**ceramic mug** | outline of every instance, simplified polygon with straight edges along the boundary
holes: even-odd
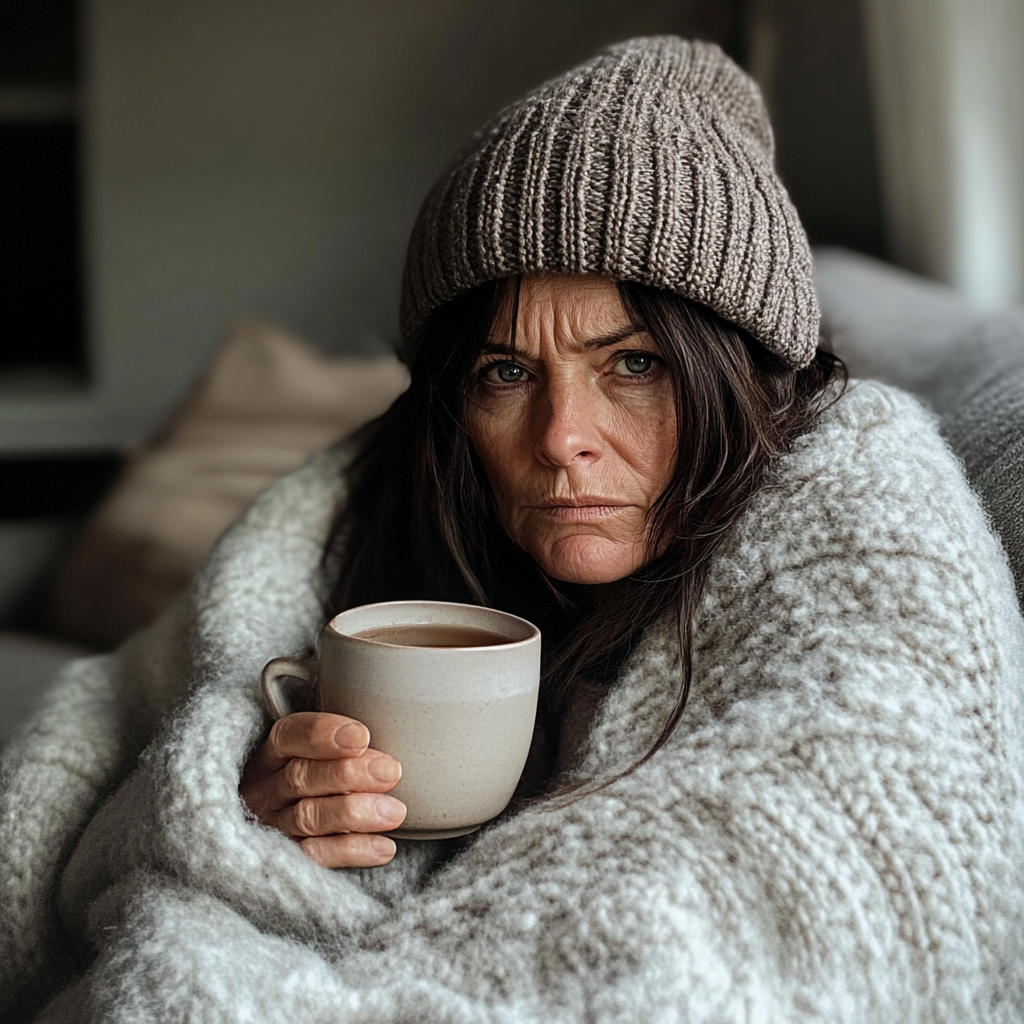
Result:
[[[263,695],[275,719],[306,706],[348,716],[369,728],[371,746],[399,760],[403,775],[391,794],[408,806],[407,819],[390,835],[411,839],[442,839],[470,833],[501,812],[509,802],[523,770],[532,741],[540,676],[541,633],[534,624],[510,614],[483,607],[435,601],[399,601],[360,606],[336,615],[320,632],[316,655],[310,658],[273,658],[262,671]],[[307,697],[294,693],[296,681]]]

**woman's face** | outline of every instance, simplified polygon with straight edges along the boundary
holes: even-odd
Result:
[[[673,393],[669,374],[652,339],[629,320],[614,282],[596,276],[540,275],[523,277],[514,362],[510,346],[511,302],[497,319],[472,371],[467,395],[466,422],[473,445],[487,473],[504,529],[552,578],[593,585],[628,576],[646,561],[647,514],[666,486],[674,469],[677,445]]]

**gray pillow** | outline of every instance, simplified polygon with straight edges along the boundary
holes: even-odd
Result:
[[[964,344],[948,352],[941,381],[934,381],[933,403],[943,420],[943,430],[954,450],[963,459],[967,475],[983,501],[1006,550],[1016,582],[1018,598],[1024,610],[1024,311],[997,316],[977,326],[964,339]]]
[[[869,258],[841,250],[825,249],[816,252],[816,284],[822,305],[824,329],[855,376],[877,378],[912,391],[927,402],[941,418],[943,432],[964,465],[969,480],[981,498],[1007,552],[1016,583],[1018,598],[1024,610],[1024,309],[986,315],[970,307],[956,292]]]

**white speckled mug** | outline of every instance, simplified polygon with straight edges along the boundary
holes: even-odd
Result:
[[[401,828],[389,834],[408,839],[448,838],[472,832],[504,809],[515,790],[531,746],[539,688],[541,635],[536,626],[516,616],[489,608],[445,602],[398,601],[356,607],[334,617],[321,631],[315,658],[275,658],[263,670],[263,692],[272,715],[279,719],[294,709],[286,691],[292,679],[315,689],[317,709],[353,717],[368,727],[372,745],[402,763],[402,778],[391,794],[405,803],[409,811]]]

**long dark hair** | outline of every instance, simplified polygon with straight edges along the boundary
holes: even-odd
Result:
[[[488,484],[462,421],[471,369],[505,301],[519,294],[505,279],[476,287],[436,311],[426,326],[411,371],[411,386],[384,414],[356,435],[357,454],[347,470],[348,496],[335,521],[327,557],[337,581],[331,595],[329,613],[376,601],[419,598],[486,604],[522,615],[540,624],[545,637],[540,716],[549,736],[555,737],[568,702],[579,683],[610,684],[644,630],[671,607],[678,623],[681,667],[675,704],[658,739],[635,769],[666,742],[683,714],[691,682],[693,621],[715,550],[762,484],[771,465],[844,389],[847,374],[841,361],[822,347],[806,369],[790,371],[742,330],[705,307],[670,292],[626,281],[617,285],[625,311],[657,343],[673,383],[678,440],[675,474],[649,514],[648,562],[627,578],[599,586],[575,586],[552,580],[508,538],[500,524]]]

